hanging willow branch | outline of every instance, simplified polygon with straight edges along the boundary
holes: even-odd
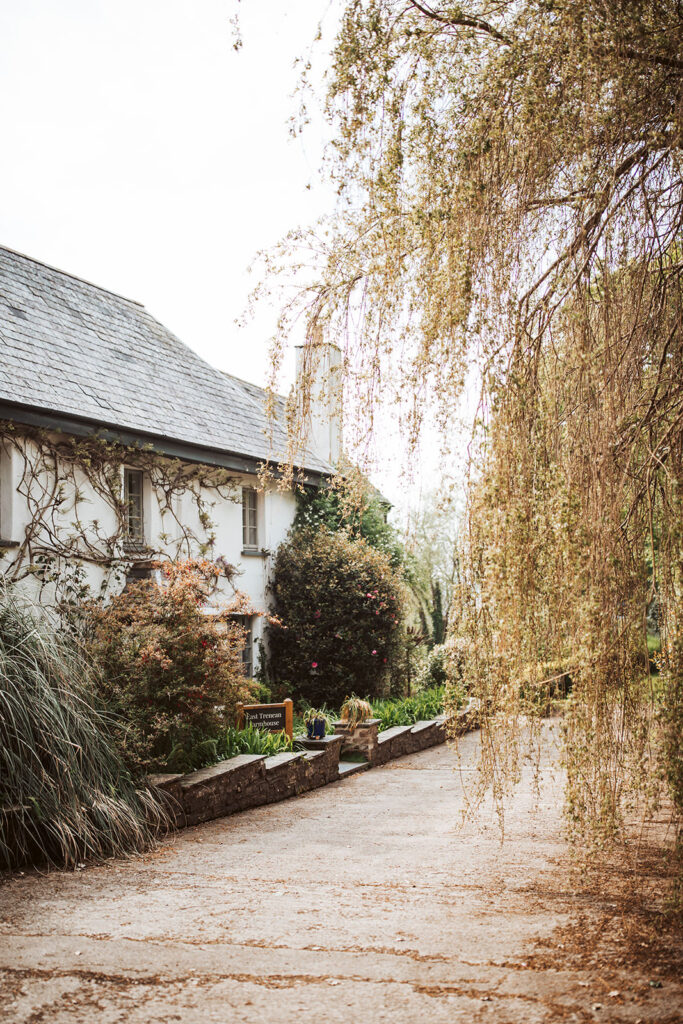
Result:
[[[430,408],[448,435],[472,360],[482,394],[475,436],[458,629],[471,650],[469,680],[483,707],[483,779],[501,798],[508,780],[518,777],[521,725],[536,722],[553,676],[570,677],[574,691],[565,742],[568,819],[577,834],[605,841],[632,807],[671,798],[680,821],[683,804],[680,736],[683,725],[683,158],[683,10],[676,0],[487,0],[455,5],[396,0],[353,0],[345,5],[332,56],[328,110],[335,137],[328,167],[341,199],[336,218],[312,230],[295,232],[266,261],[266,287],[285,286],[276,361],[299,317],[323,326],[345,346],[345,394],[357,417],[350,439],[361,453],[383,402],[391,406],[410,449]],[[660,674],[653,676],[647,649],[648,625],[661,636]]]

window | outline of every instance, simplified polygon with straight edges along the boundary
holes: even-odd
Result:
[[[249,678],[253,677],[253,640],[252,617],[245,615],[243,616],[235,616],[235,621],[241,625],[245,631],[244,646],[242,650],[242,663],[245,676]]]
[[[0,540],[9,541],[11,534],[12,489],[11,472],[11,465],[9,455],[4,446],[0,443]]]
[[[143,498],[143,471],[124,468],[124,485],[125,527],[126,539],[130,542],[144,543]]]
[[[258,549],[257,505],[257,490],[250,488],[243,488],[242,493],[242,519],[243,541],[243,548],[253,550]]]

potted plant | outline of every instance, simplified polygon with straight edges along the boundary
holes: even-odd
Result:
[[[308,708],[304,714],[303,719],[305,726],[306,724],[308,738],[313,739],[319,739],[324,738],[326,732],[331,726],[331,720],[327,713],[322,710],[314,708]]]
[[[352,695],[351,697],[347,697],[340,708],[340,719],[348,728],[349,732],[353,732],[357,725],[371,718],[373,714],[372,707],[367,701]]]

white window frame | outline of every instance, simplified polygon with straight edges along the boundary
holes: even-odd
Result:
[[[144,546],[146,542],[146,522],[144,497],[145,493],[145,475],[143,471],[133,467],[123,467],[123,492],[124,506],[125,542],[130,545],[137,545]],[[129,480],[133,474],[139,481],[139,514],[135,518],[138,524],[135,533],[131,529],[131,525],[129,487]]]
[[[258,492],[255,488],[242,487],[242,551],[259,551],[259,507]]]
[[[253,678],[254,662],[254,635],[253,631],[254,617],[250,615],[237,615],[233,618],[238,624],[242,626],[246,633],[244,645],[241,654],[243,669],[247,678]]]

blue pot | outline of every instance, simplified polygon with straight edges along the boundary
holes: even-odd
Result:
[[[307,723],[307,734],[310,739],[319,739],[324,738],[326,730],[326,725],[324,720],[315,719]]]

